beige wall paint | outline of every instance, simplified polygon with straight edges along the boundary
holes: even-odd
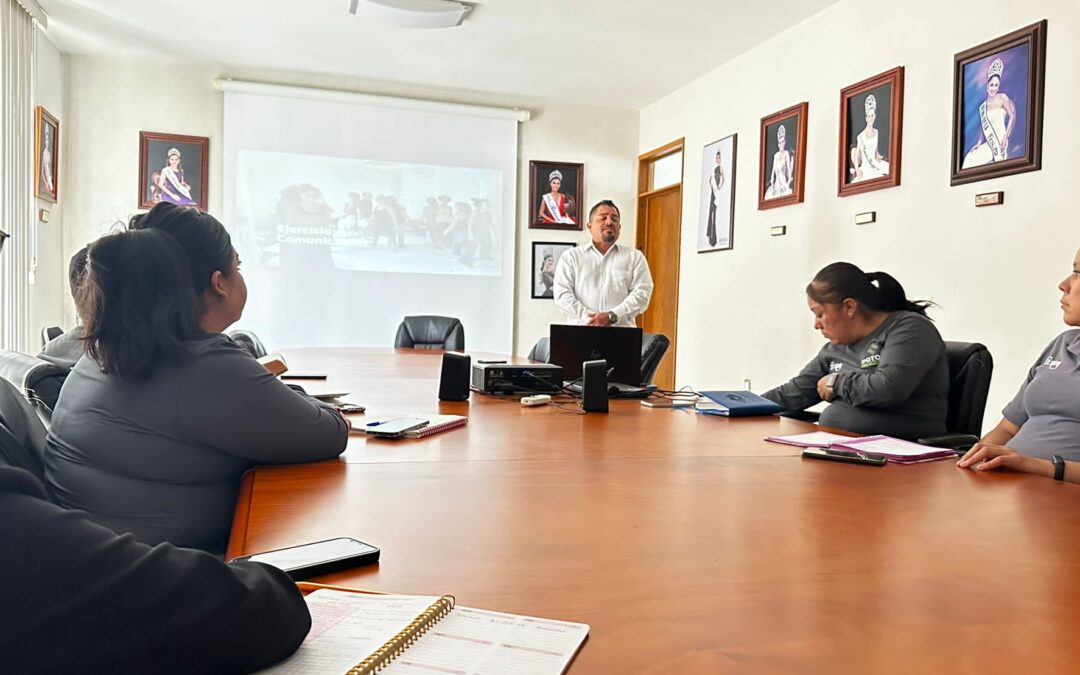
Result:
[[[220,214],[222,199],[222,96],[211,84],[221,71],[213,66],[168,67],[168,77],[162,77],[164,65],[73,55],[70,59],[70,109],[68,156],[72,159],[68,193],[64,205],[67,224],[63,255],[68,255],[125,220],[135,211],[138,176],[138,135],[140,130],[208,136],[210,141],[209,211]],[[531,300],[529,288],[531,241],[585,241],[584,233],[528,229],[528,161],[534,159],[585,163],[587,201],[612,198],[632,211],[633,188],[638,132],[636,111],[568,106],[534,106],[532,120],[520,126],[519,145],[518,271],[515,316],[515,353],[526,354],[538,336],[547,334],[547,324],[562,319],[551,300]],[[624,241],[633,241],[632,221],[623,233]],[[267,75],[253,72],[243,76],[266,81]],[[499,102],[486,97],[482,103],[497,106]],[[502,106],[522,105],[520,101],[507,101]],[[326,80],[314,80],[310,83],[325,86]],[[397,91],[399,95],[419,92]]]
[[[941,305],[931,311],[945,340],[983,341],[997,362],[985,419],[992,426],[1044,345],[1063,329],[1055,285],[1068,273],[1080,236],[1075,198],[1080,147],[1074,112],[1080,108],[1080,90],[1074,72],[1080,60],[1080,4],[1073,0],[1048,0],[1036,3],[912,0],[883,17],[857,0],[845,0],[642,110],[640,150],[685,134],[687,154],[682,250],[678,384],[699,387],[736,387],[748,377],[759,392],[788,379],[815,354],[822,343],[805,305],[804,286],[818,269],[835,260],[850,260],[866,270],[886,270],[900,280],[912,298],[930,298]],[[1047,17],[1048,21],[1043,170],[957,187],[949,187],[953,54]],[[836,196],[840,88],[902,64],[906,69],[902,186],[841,199]],[[806,195],[804,204],[764,211],[757,211],[759,118],[802,101],[809,101]],[[695,252],[702,148],[705,144],[735,132],[739,133],[734,250],[700,255]],[[975,193],[1005,190],[1005,206],[974,209]],[[855,213],[877,211],[878,223],[856,227]],[[770,238],[769,227],[785,224],[788,235]]]
[[[60,121],[58,188],[58,202],[54,204],[40,200],[36,201],[36,210],[46,209],[49,213],[49,223],[36,221],[38,239],[36,272],[30,294],[31,307],[29,328],[32,334],[29,343],[35,351],[40,343],[40,329],[46,325],[59,325],[66,328],[70,325],[65,316],[65,300],[70,297],[66,280],[67,260],[63,255],[63,237],[64,229],[63,206],[69,186],[65,173],[69,165],[67,114],[65,83],[66,79],[66,59],[41,31],[37,31],[35,49],[35,71],[34,92],[35,104],[43,107]]]

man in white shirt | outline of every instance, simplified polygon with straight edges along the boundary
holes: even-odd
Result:
[[[634,327],[634,318],[647,309],[654,286],[646,259],[640,251],[616,244],[620,231],[620,212],[613,202],[604,199],[590,210],[587,227],[592,238],[592,242],[567,251],[560,258],[556,267],[554,282],[554,297],[556,304],[567,316],[569,322],[577,325]]]

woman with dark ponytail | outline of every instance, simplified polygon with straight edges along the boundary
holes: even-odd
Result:
[[[288,388],[222,332],[240,318],[248,294],[229,235],[218,220],[193,208],[160,203],[147,214],[135,218],[129,231],[107,236],[90,245],[77,300],[88,358],[81,359],[65,382],[53,416],[45,454],[46,479],[61,506],[82,510],[101,524],[151,545],[164,542],[218,552],[224,550],[242,472],[258,464],[313,462],[338,456],[347,445],[348,423],[333,408]]]
[[[885,272],[865,273],[853,264],[838,261],[823,268],[806,287],[808,304],[814,316],[814,326],[829,342],[794,379],[762,395],[789,410],[802,410],[823,401],[831,402],[819,420],[824,425],[866,434],[884,434],[907,439],[944,434],[949,380],[944,341],[925,313],[930,302],[909,300],[901,284]]]

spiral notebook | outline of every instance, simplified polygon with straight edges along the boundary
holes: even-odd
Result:
[[[433,415],[429,417],[429,424],[419,429],[406,432],[404,437],[411,438],[422,438],[451,429],[463,426],[468,423],[468,417],[457,415]]]
[[[306,598],[312,617],[312,630],[292,658],[262,672],[277,675],[366,675],[377,672],[383,675],[450,673],[461,675],[558,675],[564,673],[589,632],[588,625],[459,607],[455,607],[454,597],[373,595],[325,589],[309,594]]]

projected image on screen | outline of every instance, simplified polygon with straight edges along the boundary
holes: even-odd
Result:
[[[503,174],[496,170],[240,150],[237,159],[237,233],[248,264],[287,269],[330,269],[360,271],[497,276],[501,273],[500,253],[503,233],[501,226]]]

